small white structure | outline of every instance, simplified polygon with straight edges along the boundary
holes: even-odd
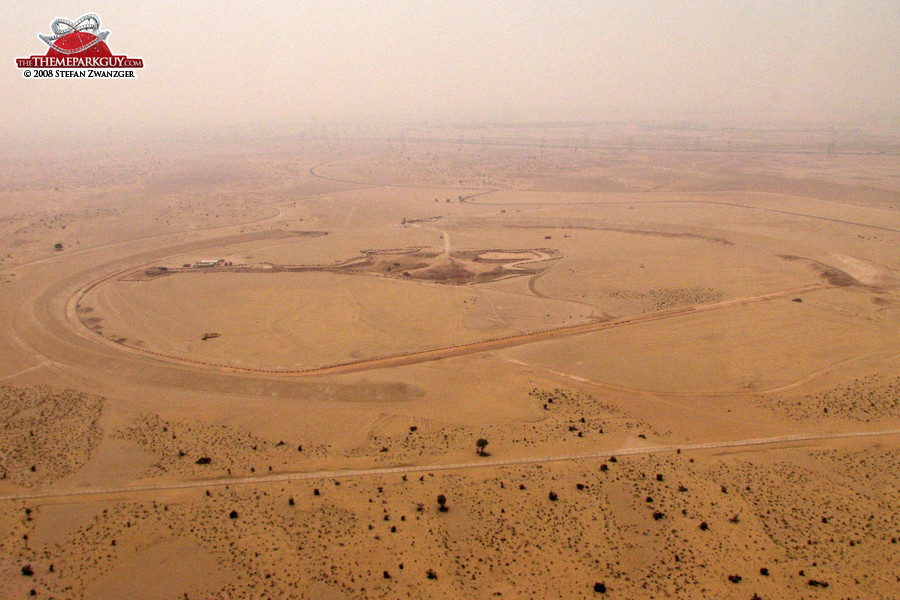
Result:
[[[209,268],[217,266],[225,261],[221,259],[216,260],[199,260],[194,263],[194,266],[198,268]]]

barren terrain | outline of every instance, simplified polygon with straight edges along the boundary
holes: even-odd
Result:
[[[580,125],[538,128],[427,129],[392,138],[291,138],[124,143],[113,152],[86,146],[74,164],[40,154],[0,161],[0,516],[0,595],[4,598],[555,598],[895,598],[900,596],[900,172],[896,139],[859,132],[774,130]]]

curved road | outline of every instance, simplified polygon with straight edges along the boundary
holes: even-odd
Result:
[[[18,371],[22,373],[51,363],[58,368],[88,369],[127,377],[133,381],[208,390],[234,391],[238,384],[245,384],[257,394],[279,389],[293,390],[297,383],[284,379],[285,375],[313,376],[348,373],[431,361],[592,332],[610,328],[670,318],[808,292],[827,287],[821,284],[700,306],[686,307],[609,321],[595,322],[452,347],[371,359],[303,371],[277,372],[212,365],[186,359],[165,359],[137,350],[123,352],[124,346],[101,344],[102,338],[85,329],[73,329],[65,310],[66,299],[72,298],[96,275],[98,266],[85,266],[83,271],[48,281],[46,287],[31,300],[11,310],[12,326],[6,334],[16,343],[30,350],[40,364]],[[225,478],[105,488],[84,488],[72,490],[47,490],[0,496],[0,500],[117,494],[218,485],[227,485],[370,476],[424,471],[464,469],[602,458],[610,455],[649,454],[676,451],[735,448],[830,440],[834,439],[897,435],[900,429],[869,432],[815,433],[677,446],[607,449],[586,453],[499,460],[481,460],[465,463],[392,467],[357,470],[289,473],[241,478]],[[223,237],[145,251],[99,267],[116,273],[171,255],[173,250],[192,251],[222,245]],[[779,213],[895,232],[900,230],[806,214],[724,202],[697,200],[674,201],[714,204]],[[52,356],[65,356],[70,359],[65,365],[52,362]],[[474,197],[489,194],[495,190],[483,190],[466,198],[471,204]],[[445,251],[449,249],[450,237],[444,234]],[[264,236],[273,232],[255,232],[246,236]],[[242,224],[209,228],[224,229],[248,225]],[[42,267],[45,260],[40,259],[31,264]]]
[[[18,345],[29,350],[37,363],[47,365],[54,356],[67,356],[66,366],[95,369],[110,373],[146,376],[153,381],[189,381],[193,377],[192,385],[203,379],[205,385],[217,390],[228,386],[228,382],[219,380],[239,377],[250,386],[280,378],[284,384],[286,377],[344,374],[438,360],[527,344],[643,322],[676,317],[701,311],[723,308],[731,305],[765,301],[790,294],[798,294],[823,287],[818,285],[709,305],[683,308],[608,321],[600,321],[450,347],[373,358],[305,370],[287,371],[242,368],[159,354],[114,343],[84,328],[73,314],[72,304],[65,310],[66,299],[74,298],[85,284],[95,278],[98,267],[106,270],[107,274],[132,269],[134,265],[159,260],[176,252],[192,251],[222,245],[223,237],[147,251],[56,280],[50,279],[49,285],[30,302],[14,308],[13,322],[8,335]],[[482,190],[468,197],[466,202],[473,202],[473,197],[489,194],[494,190]],[[450,245],[449,234],[442,232],[445,252]],[[256,232],[248,235],[278,235],[273,232]],[[320,177],[312,167],[309,172]]]
[[[791,295],[797,295],[825,288],[822,284],[813,284],[798,288],[702,305],[687,306],[604,321],[598,321],[491,339],[466,344],[357,360],[314,368],[294,370],[263,369],[235,366],[173,355],[116,343],[88,330],[75,313],[75,307],[81,296],[93,287],[133,269],[128,269],[105,277],[79,290],[67,302],[66,316],[70,327],[79,333],[84,341],[116,348],[126,352],[172,363],[232,372],[262,375],[299,376],[308,376],[342,374],[428,362],[578,335],[624,326],[655,321],[747,304],[762,302]],[[450,247],[449,236],[444,233],[445,249]]]

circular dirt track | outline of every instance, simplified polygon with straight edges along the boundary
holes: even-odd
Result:
[[[80,303],[86,294],[121,277],[180,255],[210,250],[241,242],[282,238],[287,232],[270,230],[167,245],[76,271],[74,275],[59,276],[60,269],[48,269],[46,281],[52,282],[35,299],[33,304],[20,307],[15,316],[13,337],[20,345],[32,347],[41,361],[77,369],[98,370],[117,376],[127,375],[131,379],[171,383],[206,389],[232,389],[250,385],[255,392],[262,385],[267,388],[296,385],[297,378],[352,373],[450,358],[584,334],[632,324],[682,317],[689,314],[798,294],[822,288],[822,283],[697,306],[688,306],[606,321],[588,320],[515,329],[520,333],[490,331],[476,339],[442,340],[420,334],[420,346],[399,344],[392,348],[372,349],[352,357],[333,356],[308,360],[302,364],[259,365],[229,356],[208,356],[137,344],[125,336],[101,335],[91,329],[80,311]],[[515,261],[504,269],[513,270],[547,258],[537,253],[527,261]],[[442,232],[445,255],[449,252],[450,236]],[[420,281],[405,281],[403,285],[436,285]],[[56,261],[33,265],[42,269]],[[534,300],[552,300],[536,294]],[[514,258],[504,254],[488,258]],[[741,208],[755,207],[727,204]],[[168,238],[155,238],[162,243]],[[466,201],[476,204],[470,196]],[[800,216],[820,217],[796,213]]]
[[[247,393],[259,395],[291,395],[303,390],[314,393],[335,394],[346,386],[340,383],[300,382],[270,373],[232,370],[182,360],[168,359],[132,349],[104,338],[85,328],[74,314],[74,309],[81,292],[96,283],[146,264],[180,253],[200,251],[219,246],[226,240],[263,239],[282,236],[281,232],[264,232],[171,245],[138,253],[113,261],[71,270],[66,274],[66,261],[42,263],[33,266],[35,279],[42,281],[41,290],[28,301],[16,307],[11,316],[12,326],[8,336],[19,349],[25,349],[34,361],[50,369],[65,379],[96,382],[107,387],[109,382],[140,387],[187,389],[216,393]],[[407,385],[375,382],[365,388],[372,397],[392,396],[403,397],[416,392]],[[353,394],[361,394],[357,387]]]
[[[348,373],[413,364],[472,354],[594,332],[617,327],[679,317],[694,313],[765,301],[789,295],[796,295],[819,289],[823,286],[816,284],[794,289],[696,306],[688,306],[610,320],[585,322],[572,325],[546,328],[526,333],[493,337],[462,343],[393,352],[302,368],[263,368],[256,366],[242,366],[226,357],[218,361],[141,347],[126,339],[110,337],[89,328],[90,321],[79,310],[80,303],[91,291],[148,267],[149,263],[129,267],[115,271],[82,286],[69,295],[65,305],[65,323],[69,332],[76,334],[80,343],[90,345],[93,353],[109,352],[134,358],[139,357],[199,371],[222,373],[227,372],[252,375],[256,377],[290,377],[324,375]],[[44,321],[48,325],[53,322],[51,313],[43,313]],[[41,301],[45,307],[54,303],[48,296]],[[160,254],[174,249],[185,250],[181,246],[160,250]],[[435,285],[439,292],[445,293],[449,287]],[[218,240],[211,240],[205,248],[215,247]],[[405,285],[421,283],[410,281],[399,283]],[[174,253],[164,256],[170,259]],[[62,284],[59,291],[67,288]]]

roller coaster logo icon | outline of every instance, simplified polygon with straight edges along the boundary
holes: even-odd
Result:
[[[24,77],[70,77],[74,75],[94,77],[134,77],[134,69],[143,68],[143,59],[113,54],[106,43],[110,31],[101,31],[99,15],[88,13],[74,21],[64,18],[57,18],[50,23],[51,34],[47,35],[38,33],[38,37],[49,47],[45,55],[33,55],[29,57],[16,59],[17,67],[24,70]],[[79,71],[89,70],[89,73],[73,73],[72,70]],[[62,69],[67,71],[56,71],[52,69]]]

